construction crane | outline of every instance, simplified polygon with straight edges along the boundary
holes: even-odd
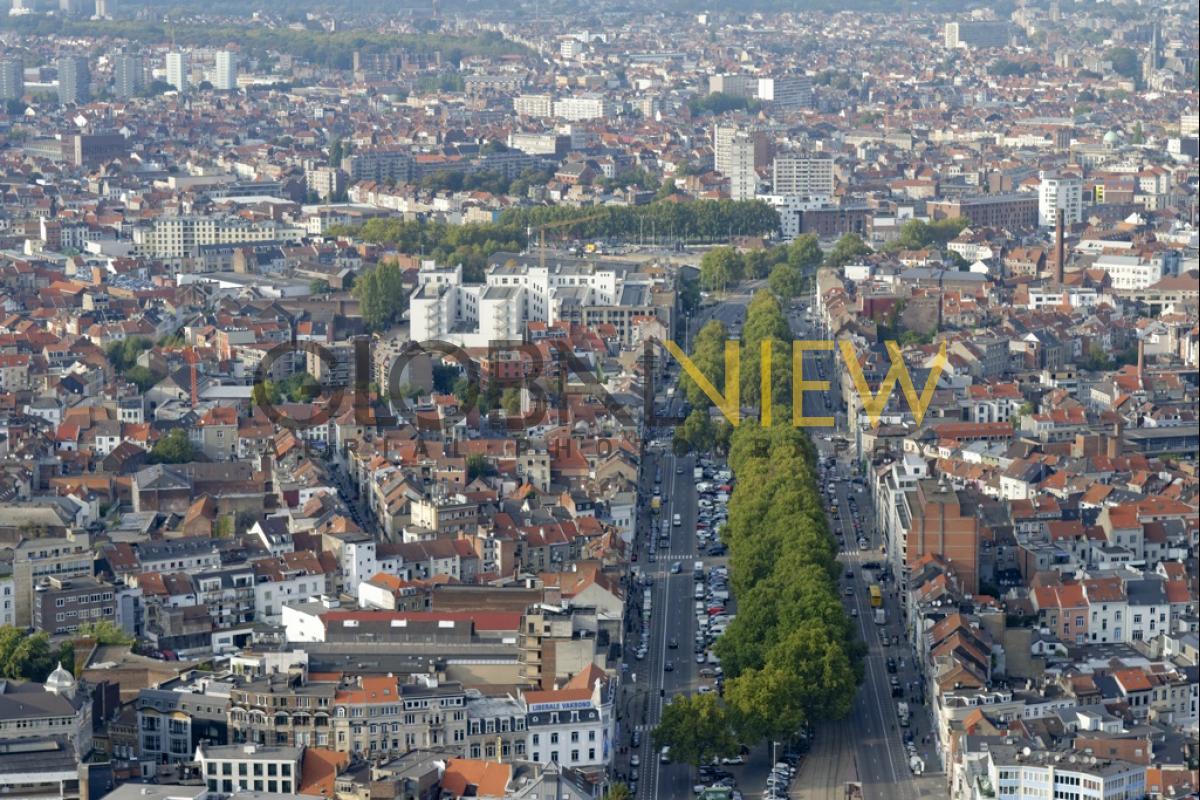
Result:
[[[537,227],[539,239],[539,267],[545,268],[545,231],[548,229],[554,229],[574,226],[589,222],[600,218],[606,216],[606,212],[600,211],[581,218],[576,218],[545,223]],[[532,227],[529,232],[532,233]]]
[[[190,397],[191,403],[191,407],[194,409],[198,407],[199,403],[197,375],[197,364],[199,359],[192,345],[187,345],[182,351],[184,360],[189,366]]]

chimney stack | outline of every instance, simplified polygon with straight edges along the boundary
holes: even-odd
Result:
[[[1139,338],[1137,345],[1137,375],[1139,383],[1139,386],[1144,386],[1144,348],[1145,350],[1144,340]]]
[[[1065,262],[1064,232],[1065,222],[1065,210],[1059,207],[1056,211],[1055,246],[1055,281],[1057,286],[1062,286],[1064,280]]]

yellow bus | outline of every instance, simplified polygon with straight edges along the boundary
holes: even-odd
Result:
[[[881,588],[877,585],[874,584],[869,587],[870,597],[870,603],[873,608],[877,608],[882,607],[883,602]]]

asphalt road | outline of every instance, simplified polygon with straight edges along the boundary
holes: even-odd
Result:
[[[693,770],[680,764],[661,765],[651,735],[664,707],[676,694],[694,691],[699,681],[692,648],[696,628],[691,565],[697,559],[695,533],[697,506],[692,457],[677,459],[668,452],[650,450],[644,460],[642,492],[647,499],[654,492],[656,475],[661,475],[662,512],[653,518],[647,509],[638,526],[637,566],[653,577],[653,603],[647,654],[641,662],[632,657],[640,640],[640,620],[630,638],[622,736],[625,745],[635,727],[642,731],[636,797],[640,800],[681,800],[692,797]],[[861,561],[882,560],[866,506],[869,499],[844,480],[836,484],[841,519],[834,521],[834,530],[843,525],[845,548],[838,558],[854,570],[853,595],[843,597],[848,608],[857,607],[859,632],[869,649],[866,674],[849,718],[820,727],[792,787],[790,796],[807,800],[844,798],[847,781],[861,781],[864,799],[912,800],[940,796],[942,783],[938,776],[914,777],[910,771],[886,668],[887,656],[904,657],[905,667],[896,674],[905,685],[916,679],[910,650],[903,644],[882,647],[866,589],[876,576],[862,577]],[[741,327],[750,292],[726,296],[721,303],[703,308],[688,321],[688,341],[707,320],[717,318],[728,327]],[[769,745],[761,745],[750,754],[745,766],[732,769],[745,798],[759,797],[773,758]],[[848,506],[849,495],[854,492],[871,550],[858,551]],[[889,634],[905,642],[892,583],[885,594]],[[833,401],[816,392],[804,395],[806,416],[833,415]],[[805,362],[805,378],[818,380],[817,359],[825,360],[824,378],[831,376],[833,353],[808,353]],[[929,720],[917,703],[909,702],[914,712],[911,730],[918,743],[929,728]],[[649,563],[648,536],[659,537],[663,520],[672,528],[669,546],[659,540],[655,563]],[[832,444],[822,438],[834,432],[814,428],[813,437],[823,458],[835,455]],[[802,330],[797,314],[792,314],[792,327],[798,338],[819,338],[819,334]],[[630,771],[627,751],[619,758],[617,772],[626,778]],[[669,415],[681,415],[682,398],[675,397],[667,409]],[[922,748],[927,765],[936,765],[927,746]],[[672,576],[670,569],[673,562],[682,562],[680,573]],[[681,526],[671,525],[675,513],[681,514]],[[678,650],[667,647],[672,638],[678,642]],[[704,557],[706,567],[715,561]],[[674,669],[663,670],[669,661]]]
[[[909,730],[928,769],[937,766],[930,747],[921,741],[931,728],[926,709],[918,703],[913,654],[905,639],[895,581],[883,584],[886,625],[875,625],[868,588],[873,583],[879,583],[878,574],[860,569],[864,561],[885,561],[879,549],[882,543],[874,528],[868,494],[845,478],[852,471],[851,459],[839,459],[838,468],[842,478],[834,482],[839,514],[831,526],[844,539],[839,561],[853,572],[853,580],[842,579],[842,587],[850,586],[852,595],[842,595],[848,609],[856,609],[859,634],[868,647],[865,678],[848,719],[822,726],[791,790],[792,797],[807,800],[844,798],[847,781],[860,781],[864,799],[913,800],[943,794],[941,777],[926,772],[921,778],[912,774],[896,712],[896,703],[906,699],[913,713]],[[805,416],[833,416],[833,399],[819,392],[805,395]],[[832,353],[812,353],[805,355],[805,379],[822,379],[817,370],[818,361],[824,362],[824,380],[832,376]],[[905,691],[904,698],[893,698],[886,663],[889,656],[905,663],[895,674]],[[824,440],[833,430],[814,429],[814,438],[822,460],[836,455],[833,444]],[[804,329],[797,314],[792,314],[792,327],[798,338],[820,338],[822,333]],[[859,519],[870,549],[860,551],[852,522]],[[885,648],[879,635],[882,628],[890,638]],[[853,494],[858,512],[851,513],[849,501]],[[899,644],[889,644],[892,636],[896,636]]]
[[[640,638],[640,619],[629,648],[625,703],[629,709],[623,731],[625,745],[635,727],[642,731],[642,740],[637,752],[639,758],[637,796],[646,800],[692,798],[693,775],[690,766],[675,763],[661,764],[651,733],[660,719],[663,707],[677,694],[694,692],[699,683],[693,648],[696,626],[692,566],[697,559],[695,530],[698,510],[698,499],[692,472],[695,462],[691,456],[676,459],[670,452],[651,449],[645,454],[642,478],[642,495],[648,498],[653,494],[656,476],[661,476],[662,507],[658,516],[645,511],[639,522],[635,544],[639,568],[653,578],[650,632],[646,657],[639,661],[632,657]],[[688,320],[685,349],[689,349],[691,338],[707,320],[717,318],[727,326],[741,323],[750,294],[745,293],[728,296],[723,303],[705,307]],[[669,545],[658,538],[654,563],[649,563],[649,536],[660,537],[664,520],[672,530]],[[667,404],[666,417],[683,417],[683,397],[676,396]],[[628,777],[631,773],[627,752],[618,761],[618,772]],[[677,562],[681,564],[679,574],[671,574],[671,565]],[[673,525],[673,514],[680,514],[680,526]],[[668,647],[673,638],[678,648]],[[716,563],[714,559],[703,559],[708,564]],[[673,669],[663,669],[669,661]]]
[[[697,670],[691,649],[695,631],[692,567],[695,557],[696,491],[692,478],[693,458],[676,458],[668,452],[651,450],[644,461],[642,492],[648,498],[654,491],[656,477],[661,477],[662,506],[660,514],[645,513],[641,518],[635,543],[639,570],[652,577],[652,607],[646,657],[638,661],[633,654],[641,640],[640,626],[632,635],[627,660],[629,677],[622,702],[629,710],[623,732],[626,746],[634,729],[642,730],[642,742],[636,752],[639,757],[637,798],[681,798],[691,796],[691,771],[681,764],[660,764],[651,731],[660,719],[663,707],[677,694],[695,689]],[[625,753],[617,769],[627,776],[632,773]],[[669,543],[660,540],[663,522],[672,530]],[[658,540],[654,552],[655,563],[650,563],[650,538]],[[680,572],[671,575],[671,565],[680,562]],[[680,526],[673,525],[673,515],[680,514]],[[674,638],[678,648],[668,646]]]

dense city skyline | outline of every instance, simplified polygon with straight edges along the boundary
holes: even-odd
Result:
[[[1200,8],[1195,2],[756,0],[742,4],[597,2],[0,0],[0,793],[33,800],[921,800],[1183,800],[1200,792],[1200,418]]]

